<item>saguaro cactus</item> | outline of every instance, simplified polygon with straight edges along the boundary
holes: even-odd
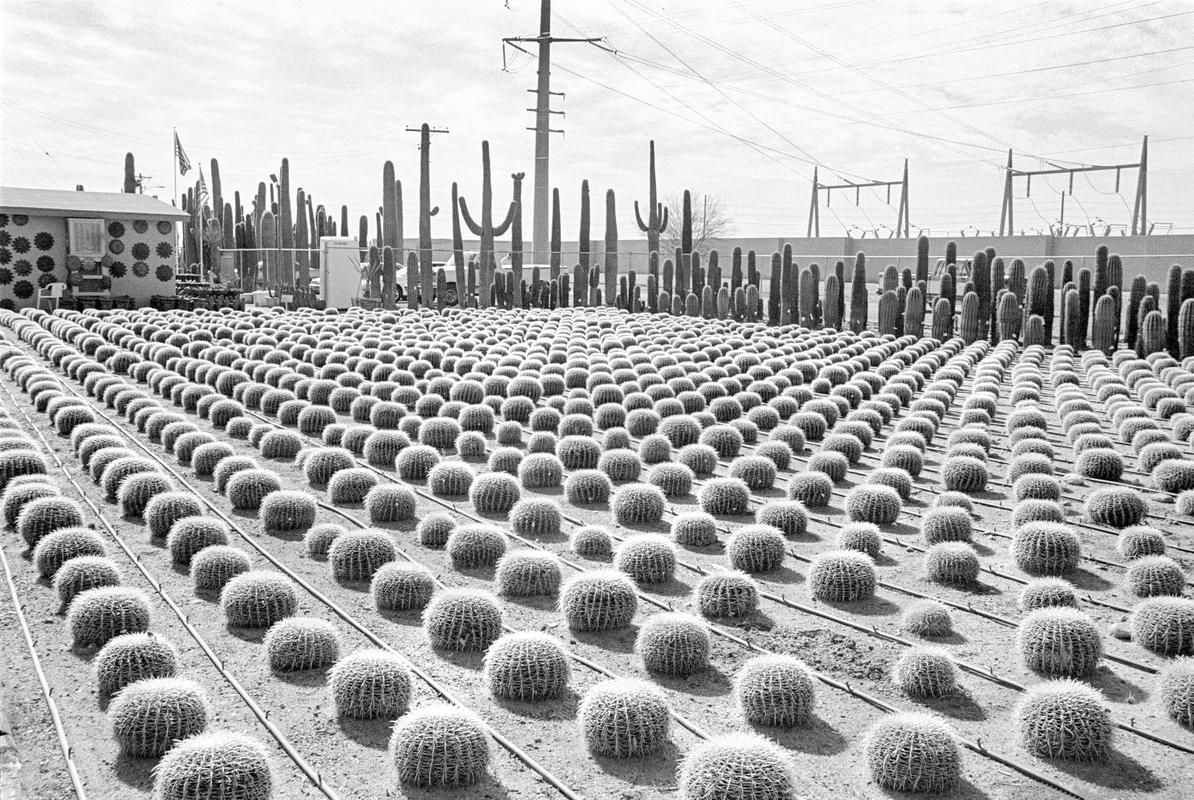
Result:
[[[919,338],[923,335],[925,307],[925,302],[923,293],[918,286],[908,290],[905,300],[904,325],[903,333]]]
[[[1094,348],[1103,351],[1106,355],[1111,355],[1117,347],[1115,316],[1115,299],[1105,294],[1097,299],[1092,317],[1091,332],[1091,343]]]
[[[495,225],[493,219],[493,195],[488,141],[482,141],[482,152],[483,174],[481,217],[480,225],[475,221],[469,212],[465,198],[459,196],[459,205],[464,222],[473,234],[480,237],[479,265],[480,275],[478,287],[481,307],[488,307],[495,267],[494,246],[494,238],[505,234],[512,223],[517,209],[517,202],[511,202],[507,215],[501,223]]]
[[[510,276],[512,283],[507,283],[513,307],[519,308],[523,307],[523,284],[524,245],[522,233],[521,194],[522,182],[526,173],[518,172],[511,175],[513,183],[513,215],[510,229],[511,235],[511,250],[510,254],[511,268]]]
[[[868,313],[868,291],[866,283],[866,263],[865,254],[860,251],[856,254],[856,258],[851,283],[851,297],[849,325],[851,331],[858,333],[866,329]]]
[[[668,209],[658,199],[657,190],[654,140],[649,143],[649,193],[647,222],[643,221],[637,200],[634,204],[636,220],[640,230],[647,234],[648,252],[658,252],[660,234],[666,231],[668,223]]]
[[[591,269],[590,214],[590,197],[588,180],[583,179],[581,186],[580,228],[578,246],[578,262],[575,274],[575,285],[576,299],[574,305],[579,306],[586,305],[589,298],[589,276]]]
[[[452,182],[452,236],[453,258],[458,301],[462,307],[466,305],[464,301],[467,281],[466,268],[463,246],[462,232],[459,209],[458,183]]]
[[[841,296],[841,286],[837,274],[827,276],[825,291],[824,316],[824,323],[825,327],[841,331],[842,318],[839,311]]]
[[[618,276],[618,238],[616,214],[616,203],[614,189],[608,189],[606,195],[606,211],[604,249],[604,291],[607,302],[611,302],[615,296]]]
[[[136,171],[134,161],[134,156],[131,152],[127,152],[125,157],[124,166],[123,193],[136,193],[137,189]]]
[[[898,329],[899,299],[896,291],[888,290],[880,297],[878,308],[878,331],[880,335],[889,335],[898,336],[903,334]]]
[[[985,338],[988,334],[988,326],[992,309],[990,265],[986,251],[977,251],[974,255],[972,265],[972,280],[974,284],[974,290],[979,299],[978,322],[978,338]]]
[[[552,216],[551,220],[549,276],[549,281],[556,281],[560,278],[562,255],[562,235],[559,188],[553,188],[552,195]],[[534,258],[538,259],[538,253]]]
[[[964,343],[969,345],[981,338],[979,315],[980,302],[977,292],[967,292],[963,298],[959,323],[960,333]]]
[[[1180,265],[1175,264],[1170,267],[1167,277],[1166,298],[1167,315],[1166,320],[1166,348],[1172,357],[1177,357],[1180,351],[1178,336],[1178,321],[1182,301],[1181,294],[1182,270]],[[1135,289],[1135,282],[1132,288]]]
[[[781,255],[778,251],[773,253],[770,274],[768,300],[768,322],[772,325],[780,325],[781,299],[783,285],[783,268]]]
[[[943,342],[953,337],[953,314],[949,299],[940,296],[933,306],[933,318],[932,337]]]
[[[390,309],[394,308],[394,303],[396,276],[395,254],[393,248],[387,245],[382,251],[381,288],[383,307]]]
[[[917,254],[916,281],[928,281],[929,277],[929,240],[927,236],[921,234],[917,241]]]

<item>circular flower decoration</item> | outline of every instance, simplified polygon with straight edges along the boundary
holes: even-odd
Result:
[[[145,278],[149,273],[149,266],[143,261],[136,261],[133,265],[132,269],[133,275],[139,278]]]
[[[7,247],[11,244],[12,238],[11,234],[6,230],[0,230],[0,247]]]
[[[109,244],[108,250],[114,254],[121,254],[124,250],[124,243],[118,239],[114,239]]]
[[[56,277],[49,273],[44,273],[38,276],[38,283],[39,287],[44,288],[53,283],[56,282]]]
[[[159,233],[165,235],[172,233],[174,229],[173,223],[167,220],[159,220],[156,226]]]
[[[27,224],[29,219],[27,215],[23,214],[15,214],[12,218],[13,223],[17,226],[23,226]]]
[[[11,283],[13,279],[13,271],[7,268],[0,268],[0,285],[7,285]]]
[[[173,271],[169,265],[164,264],[157,267],[155,274],[158,280],[164,282],[171,280],[173,276]]]
[[[144,242],[137,242],[132,246],[131,251],[132,256],[137,260],[144,260],[148,258],[150,254],[149,246]]]
[[[52,248],[55,240],[52,234],[48,232],[38,232],[34,238],[34,243],[37,249],[44,251]]]
[[[108,268],[109,273],[112,278],[117,279],[123,277],[127,271],[127,267],[122,261],[114,261]]]
[[[20,299],[27,299],[33,295],[34,291],[33,284],[27,280],[20,280],[14,285],[13,290],[14,296]]]
[[[146,220],[138,219],[132,223],[134,231],[139,234],[145,233],[148,229],[148,224]]]
[[[66,266],[68,270],[78,270],[82,268],[82,260],[77,256],[72,254],[67,256],[66,261]]]
[[[110,237],[119,238],[123,236],[125,232],[125,227],[123,223],[119,221],[113,221],[108,224],[107,230]]]
[[[43,255],[38,258],[36,264],[38,269],[43,272],[49,272],[55,270],[55,261],[50,255]]]
[[[12,247],[15,252],[21,254],[27,253],[32,248],[29,239],[24,236],[19,236],[13,239]]]
[[[156,253],[159,257],[164,259],[169,258],[173,255],[173,245],[169,242],[164,241],[158,243],[155,249]]]
[[[22,259],[15,262],[13,269],[17,275],[22,277],[30,275],[32,272],[32,263],[25,259]]]
[[[6,247],[0,247],[0,265],[4,265],[10,263],[12,259],[12,254],[10,250]]]
[[[15,305],[14,301],[10,298],[5,298],[0,301],[0,308],[7,310],[15,310]]]

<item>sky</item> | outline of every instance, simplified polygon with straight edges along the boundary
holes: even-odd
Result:
[[[738,237],[805,235],[814,165],[822,183],[900,179],[905,157],[910,165],[910,226],[939,236],[998,227],[1008,147],[1019,169],[1136,162],[1142,136],[1149,134],[1149,217],[1162,231],[1194,232],[1194,1],[992,0],[979,4],[964,0],[554,0],[551,33],[564,37],[602,37],[598,44],[555,44],[553,54],[553,123],[551,180],[561,191],[564,239],[576,238],[580,180],[589,179],[594,205],[593,237],[601,238],[603,193],[615,189],[621,238],[638,235],[632,203],[646,204],[648,141],[655,140],[661,195],[688,189],[719,199]],[[497,207],[510,202],[510,173],[525,170],[523,231],[530,240],[533,148],[535,57],[502,45],[502,38],[537,33],[540,0],[415,0],[162,3],[127,0],[0,0],[0,183],[9,186],[120,191],[125,153],[131,150],[152,194],[169,200],[173,183],[173,129],[196,166],[218,159],[226,198],[237,188],[246,202],[287,156],[293,181],[338,216],[341,204],[371,219],[381,201],[382,165],[392,159],[403,184],[407,232],[414,232],[419,172],[418,135],[404,130],[425,122],[451,132],[432,137],[433,235],[450,236],[450,183],[457,181],[472,210],[479,205],[482,139],[490,141]],[[1129,223],[1137,172],[1123,171],[1118,194],[1114,171],[1077,174],[1065,205],[1067,222]],[[834,193],[820,212],[822,236],[877,230],[884,237],[895,224],[898,195],[870,189]],[[1030,234],[1057,222],[1067,178],[1016,180],[1016,227]]]

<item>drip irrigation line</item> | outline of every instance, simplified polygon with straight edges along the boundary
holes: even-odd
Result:
[[[190,622],[187,616],[125,543],[72,475],[47,441],[41,430],[22,408],[21,414],[40,440],[45,451],[61,471],[63,477],[67,480],[103,526],[112,539],[174,614],[211,663],[229,685],[233,689],[286,755],[315,787],[329,800],[339,800],[339,794],[324,782],[320,774],[294,747],[278,726],[268,719],[268,715],[254,699],[234,675],[227,670],[210,645]],[[19,407],[7,385],[0,383],[14,408]]]
[[[105,414],[97,411],[97,415],[118,429],[124,436],[158,463],[192,493],[263,557],[375,646],[399,656],[406,662],[411,671],[442,699],[460,708],[468,710],[466,705],[425,671],[300,576],[295,573],[243,531],[237,524],[206,497],[192,486],[167,463]],[[581,796],[574,791],[522,749],[499,732],[488,723],[483,722],[491,737],[501,746],[569,800],[581,800]],[[56,380],[77,396],[81,395],[55,375]]]
[[[54,728],[56,740],[63,755],[68,776],[77,800],[86,800],[87,795],[74,760],[73,748],[70,744],[50,685],[43,668],[19,597],[18,590],[7,557],[0,547],[0,567],[2,567],[15,614],[29,653],[36,678]]]

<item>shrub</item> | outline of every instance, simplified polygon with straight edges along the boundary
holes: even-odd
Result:
[[[901,628],[911,634],[927,638],[947,637],[953,632],[952,617],[948,607],[937,601],[925,599],[916,601],[909,605],[901,617]]]
[[[251,561],[245,552],[235,547],[224,545],[210,545],[197,552],[191,560],[191,576],[196,590],[221,590],[233,577],[251,571]]]
[[[81,508],[77,502],[63,496],[52,496],[30,500],[24,505],[17,517],[16,530],[29,548],[35,548],[41,539],[60,529],[83,526],[84,522]]]
[[[423,614],[424,629],[433,647],[458,652],[483,651],[499,638],[502,631],[502,612],[496,597],[487,591],[461,588],[447,588],[433,595]]]
[[[635,585],[624,573],[614,570],[598,570],[576,575],[565,582],[560,590],[559,607],[569,627],[576,632],[600,632],[618,630],[628,626],[637,610],[637,595]]]
[[[577,713],[578,721],[588,749],[596,755],[611,758],[629,758],[646,756],[659,750],[668,740],[670,728],[670,711],[665,696],[661,690],[645,682],[634,679],[616,679],[595,684],[582,697]]]
[[[740,618],[749,616],[757,609],[759,596],[757,584],[750,576],[738,571],[720,571],[705,576],[694,586],[694,594],[698,609],[703,616],[715,618]]]
[[[53,581],[53,588],[59,599],[61,607],[65,608],[69,607],[74,598],[89,589],[119,585],[121,581],[120,572],[115,562],[108,558],[97,556],[78,556],[64,562],[56,572]]]
[[[178,741],[202,733],[207,726],[210,708],[206,694],[198,684],[188,679],[169,677],[144,679],[128,685],[113,699],[108,711],[108,718],[112,725],[114,737],[122,754],[133,758],[155,758],[163,755]]]
[[[57,530],[38,541],[33,553],[33,561],[41,577],[52,580],[62,565],[71,559],[79,557],[101,557],[106,554],[103,542],[99,535],[85,527],[72,527]]]
[[[1036,575],[1063,575],[1071,573],[1076,569],[1081,556],[1078,536],[1069,526],[1054,522],[1031,522],[1017,527],[1010,546],[1010,551],[1017,565],[1026,572]]]
[[[516,503],[509,513],[508,518],[514,532],[518,535],[539,538],[559,536],[561,531],[562,517],[559,507],[554,501],[543,498],[525,498]]]
[[[968,544],[961,542],[943,542],[931,546],[926,551],[923,558],[926,579],[933,582],[963,586],[970,586],[976,582],[980,567],[978,556]]]
[[[339,659],[341,643],[339,634],[331,623],[312,617],[291,617],[279,621],[270,628],[263,641],[270,669],[280,672],[293,672],[323,669],[332,665]]]
[[[69,605],[67,620],[75,646],[103,645],[116,636],[127,633],[142,633],[148,630],[151,617],[151,611],[148,596],[140,590],[118,586],[102,586],[84,591],[76,595]]]
[[[872,599],[877,580],[873,561],[868,555],[853,551],[841,550],[821,553],[813,557],[808,573],[808,583],[810,594],[818,600],[833,602],[854,602]]]
[[[1142,602],[1134,608],[1131,618],[1133,640],[1152,652],[1167,656],[1194,655],[1194,600],[1176,597],[1156,597]]]
[[[1125,587],[1135,596],[1145,598],[1160,596],[1180,596],[1185,587],[1186,582],[1184,573],[1180,565],[1172,559],[1163,555],[1142,556],[1128,565],[1125,576]]]
[[[1019,595],[1018,604],[1021,611],[1027,613],[1041,608],[1064,607],[1077,608],[1077,597],[1073,586],[1063,579],[1046,577],[1032,580],[1025,584]]]
[[[226,545],[228,541],[228,528],[220,519],[203,516],[191,516],[179,519],[171,526],[167,539],[167,546],[174,564],[189,566],[196,555],[205,548],[214,545]]]
[[[508,552],[499,559],[496,566],[494,579],[498,595],[510,597],[555,596],[558,591],[561,580],[561,570],[559,558],[550,553],[529,549],[521,549]]]
[[[1023,747],[1035,756],[1076,761],[1093,761],[1105,759],[1110,754],[1113,735],[1113,726],[1109,709],[1099,693],[1087,685],[1074,680],[1054,680],[1031,686],[1014,710],[1014,719]]]
[[[830,477],[821,472],[810,471],[794,475],[789,483],[788,494],[790,499],[799,501],[807,507],[819,507],[828,506],[832,497],[833,483]]]
[[[1017,643],[1023,662],[1028,669],[1048,677],[1065,677],[1084,678],[1094,674],[1102,656],[1103,649],[1099,631],[1087,615],[1074,609],[1061,607],[1035,609],[1022,621],[1017,636]]]
[[[506,538],[500,529],[490,525],[472,524],[456,527],[449,535],[446,542],[446,550],[452,562],[453,567],[457,569],[476,569],[492,567],[505,552],[507,544]]]
[[[868,522],[878,525],[890,525],[896,522],[902,507],[900,497],[897,491],[889,486],[870,484],[862,484],[851,489],[847,495],[845,502],[846,515],[851,521]]]
[[[949,727],[936,718],[925,714],[900,713],[881,718],[867,732],[863,740],[863,748],[871,777],[879,787],[896,791],[942,794],[952,791],[959,781],[960,767],[957,741]]]
[[[357,651],[339,660],[329,672],[329,684],[338,717],[364,720],[397,718],[405,714],[409,706],[412,686],[411,673],[400,656],[386,651],[369,649]]]
[[[260,518],[266,530],[287,533],[306,530],[314,524],[316,512],[316,501],[311,495],[303,491],[279,490],[271,493],[264,498],[260,505]]]
[[[127,686],[146,679],[173,677],[177,671],[179,658],[176,648],[165,638],[149,633],[129,633],[114,637],[101,648],[93,661],[98,690],[102,696],[112,696]]]

